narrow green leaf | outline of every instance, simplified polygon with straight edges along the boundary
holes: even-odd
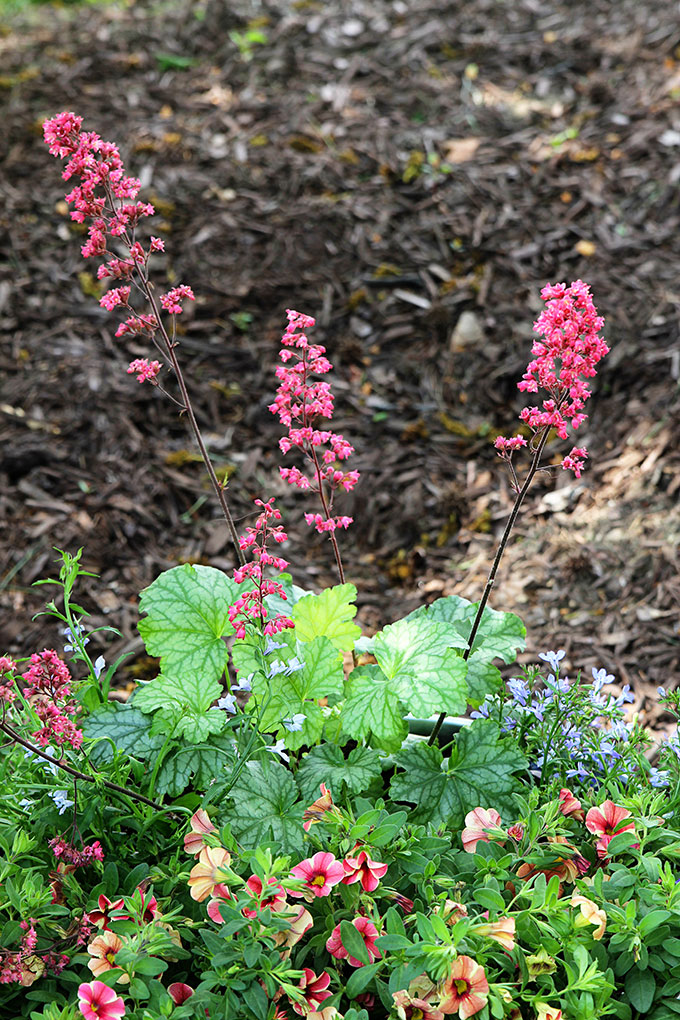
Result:
[[[355,959],[367,966],[370,962],[370,958],[363,938],[355,926],[349,920],[342,920],[340,924],[340,933],[343,947],[346,949],[350,957]]]
[[[635,966],[628,973],[625,980],[625,992],[632,1006],[643,1016],[649,1009],[654,999],[656,988],[656,981],[652,970],[640,970]]]
[[[370,984],[374,977],[382,967],[382,963],[373,963],[360,968],[354,971],[349,977],[346,984],[346,994],[349,999],[352,999],[363,992]]]

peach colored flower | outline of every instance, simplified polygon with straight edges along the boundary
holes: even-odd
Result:
[[[192,868],[188,881],[191,897],[199,902],[215,894],[226,898],[230,896],[228,888],[221,880],[227,877],[224,870],[230,865],[231,856],[227,850],[222,847],[203,847],[199,854],[199,862]]]
[[[600,837],[595,845],[598,856],[602,859],[607,858],[607,848],[614,836],[627,831],[635,831],[634,821],[625,822],[626,819],[631,817],[631,811],[615,804],[609,800],[605,800],[600,806],[591,808],[586,815],[586,827],[592,833]]]
[[[206,845],[204,838],[206,834],[217,831],[215,826],[212,823],[207,813],[204,809],[198,809],[191,818],[190,823],[191,831],[184,836],[184,848],[186,852],[194,856],[198,854]]]
[[[423,999],[413,997],[405,990],[395,992],[392,996],[399,1020],[443,1020],[444,1015],[440,1010],[435,1008]]]
[[[124,945],[124,941],[117,935],[110,931],[105,931],[93,939],[87,948],[87,952],[92,958],[87,964],[92,974],[96,977],[105,972],[117,968],[115,961],[116,954]],[[121,971],[121,976],[117,979],[121,983],[129,983],[129,975]]]
[[[515,918],[504,917],[492,922],[475,925],[471,928],[476,934],[488,937],[498,942],[506,951],[510,952],[515,946]]]
[[[313,919],[310,913],[303,906],[299,906],[296,913],[289,915],[285,914],[283,915],[286,919],[290,918],[289,922],[290,926],[287,930],[279,931],[272,936],[273,940],[277,946],[283,947],[284,950],[289,950],[301,940],[306,932],[313,927]],[[297,909],[293,907],[294,912]]]
[[[607,915],[604,909],[599,908],[593,901],[586,897],[579,894],[574,894],[570,901],[572,906],[579,906],[582,917],[576,920],[576,926],[579,927],[585,923],[597,926],[595,931],[592,934],[594,940],[601,940],[605,931],[607,922]]]
[[[517,877],[527,879],[539,872],[543,873],[548,881],[556,875],[561,882],[567,881],[572,883],[587,872],[589,865],[588,861],[576,852],[576,848],[563,836],[557,835],[551,841],[555,858],[554,863],[548,867],[540,869],[529,863],[524,863],[518,868]],[[554,847],[555,843],[564,846],[569,852],[562,855]]]
[[[320,783],[320,791],[322,796],[305,809],[303,816],[303,829],[308,832],[312,825],[322,820],[322,815],[335,806],[330,792],[324,783]]]
[[[460,919],[468,916],[468,911],[465,905],[457,901],[446,899],[443,905],[437,905],[433,907],[433,913],[440,914],[441,918],[445,921],[447,925],[452,926]]]
[[[580,821],[584,820],[584,813],[581,802],[576,798],[568,788],[562,788],[559,792],[559,798],[560,810],[565,817],[572,817]]]
[[[443,983],[440,990],[442,996],[439,1006],[442,1013],[449,1014],[457,1014],[464,1020],[482,1010],[487,1002],[489,987],[484,968],[470,957],[464,955],[458,957],[454,962],[449,976]]]
[[[563,1014],[561,1008],[556,1007],[544,1002],[535,1002],[534,1004],[537,1012],[536,1015],[536,1020],[563,1020]]]
[[[489,842],[492,835],[496,837],[503,837],[507,834],[501,827],[501,815],[494,809],[486,809],[479,806],[467,814],[465,818],[466,827],[462,831],[461,835],[464,851],[474,854],[478,842]]]

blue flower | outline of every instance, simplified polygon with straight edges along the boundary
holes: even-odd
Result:
[[[669,777],[670,773],[669,770],[663,770],[653,767],[649,771],[649,779],[651,787],[667,787],[669,784]]]
[[[307,718],[305,714],[297,713],[290,718],[284,719],[282,721],[283,726],[290,732],[301,731],[303,724]]]
[[[287,647],[285,643],[280,643],[275,641],[269,636],[264,650],[264,655],[267,656],[273,652],[273,651],[283,649]]]
[[[102,672],[106,666],[106,662],[104,657],[100,655],[93,664],[93,671],[96,679],[99,680],[100,676]]]
[[[231,714],[235,714],[237,712],[235,695],[232,693],[224,696],[217,701],[217,707]]]
[[[247,692],[251,692],[252,688],[251,681],[254,674],[252,674],[247,677],[244,677],[239,680],[238,684],[232,685],[232,691]]]
[[[478,709],[474,710],[470,713],[470,717],[474,719],[481,718],[489,718],[490,710],[492,706],[492,702],[487,698],[479,707]]]
[[[621,707],[625,703],[634,703],[634,695],[631,693],[629,684],[625,684],[622,689],[621,695],[616,699],[615,703],[617,707]]]
[[[530,690],[528,685],[525,680],[519,678],[515,678],[509,680],[507,685],[512,695],[514,700],[523,706],[525,706],[530,695]]]
[[[539,653],[539,658],[544,661],[549,663],[550,666],[556,674],[559,670],[559,663],[566,653],[565,650],[559,650],[557,651],[551,651],[544,653]]]
[[[608,674],[605,668],[597,670],[593,666],[592,670],[593,682],[593,687],[598,693],[604,685],[614,682],[615,678],[613,674]]]
[[[59,815],[61,815],[66,811],[68,807],[73,806],[74,802],[68,799],[68,795],[66,790],[58,790],[48,794],[52,798],[59,811]]]
[[[281,759],[287,763],[289,762],[289,755],[285,753],[285,743],[282,738],[273,745],[265,747],[265,750],[278,755]]]
[[[666,697],[666,692],[664,687],[663,686],[659,686],[658,688],[657,686],[657,694],[662,698]]]
[[[80,624],[76,623],[75,626],[75,635],[69,627],[64,628],[61,632],[67,639],[67,643],[62,647],[65,652],[77,651],[78,647],[76,643],[78,639],[83,647],[89,643],[89,638],[83,638],[83,629]]]

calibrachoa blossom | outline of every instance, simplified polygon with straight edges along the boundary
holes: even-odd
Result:
[[[322,513],[305,513],[305,521],[319,532],[333,532],[337,527],[346,528],[353,522],[351,517],[334,515],[332,511],[335,492],[340,489],[351,492],[359,479],[359,472],[345,470],[340,466],[355,450],[342,435],[316,427],[319,419],[331,419],[334,411],[334,400],[329,383],[311,379],[312,375],[326,375],[332,368],[323,346],[310,344],[304,330],[315,326],[315,320],[309,316],[287,309],[288,325],[282,337],[281,364],[275,371],[280,383],[274,402],[268,407],[288,429],[288,434],[278,442],[284,455],[294,448],[301,450],[308,463],[311,476],[303,473],[298,467],[279,468],[281,476],[288,484],[317,493],[322,503]]]
[[[124,905],[124,901],[122,897],[112,901],[108,899],[105,895],[100,894],[97,902],[98,904],[97,909],[89,911],[87,916],[90,922],[105,930],[109,930],[108,925],[110,921],[119,919],[111,916],[115,911],[119,911]]]
[[[575,894],[571,897],[570,904],[575,907],[580,907],[580,916],[575,923],[577,927],[587,924],[596,925],[596,930],[591,934],[594,940],[601,940],[605,932],[607,920],[607,915],[604,909],[598,908],[596,904],[588,898],[579,894]]]
[[[190,833],[184,836],[184,851],[194,856],[199,854],[206,845],[204,838],[206,834],[217,831],[215,826],[212,823],[207,813],[204,809],[200,808],[192,815],[190,822]]]
[[[596,850],[599,857],[604,859],[607,855],[607,848],[614,836],[627,831],[634,832],[635,826],[633,821],[628,822],[624,821],[631,817],[631,811],[615,804],[611,800],[606,800],[598,807],[591,808],[586,815],[585,823],[588,830],[592,833],[600,837],[596,844]]]
[[[309,968],[304,968],[302,976],[299,983],[299,987],[303,993],[305,1001],[304,1005],[297,1002],[293,1002],[293,1009],[302,1016],[316,1010],[324,1000],[330,997],[332,993],[328,989],[330,982],[330,975],[325,971],[317,977],[314,971]]]
[[[329,895],[333,886],[341,882],[345,874],[343,864],[334,857],[330,852],[319,851],[313,857],[304,860],[291,869],[291,877],[303,880],[305,884],[305,891],[290,890],[290,895],[298,897],[310,894],[314,897],[321,897]]]
[[[380,933],[374,924],[365,917],[360,916],[353,919],[351,923],[361,936],[367,951],[370,963],[372,963],[382,955],[375,943]],[[347,959],[350,966],[358,968],[364,966],[363,962],[351,956],[343,944],[340,924],[337,924],[326,943],[326,950],[337,959]]]
[[[308,832],[312,825],[322,820],[324,814],[334,808],[334,804],[330,792],[323,782],[320,786],[321,797],[316,800],[313,804],[306,808],[303,814],[303,829]]]
[[[458,1014],[462,1020],[475,1014],[482,1010],[487,1002],[489,987],[484,968],[470,957],[465,955],[458,957],[453,963],[451,971],[441,987],[441,1000],[438,1006],[443,1014]]]
[[[547,305],[534,325],[534,330],[541,337],[533,342],[532,352],[534,356],[517,387],[522,391],[538,393],[539,388],[548,392],[540,407],[528,406],[521,411],[520,418],[536,436],[543,436],[546,429],[555,428],[559,439],[567,439],[569,423],[575,431],[587,418],[582,409],[591,393],[584,380],[596,376],[596,365],[610,350],[599,334],[605,320],[598,316],[587,284],[578,279],[567,288],[565,284],[546,285],[540,293]],[[582,447],[574,447],[560,465],[580,477],[587,451]],[[514,451],[527,443],[520,435],[511,438],[497,437],[495,446],[502,458],[511,459]]]
[[[500,944],[502,948],[509,952],[514,948],[515,944],[516,927],[514,918],[504,917],[492,922],[484,923],[475,925],[471,928],[476,934],[485,936],[494,940]]]
[[[192,868],[188,881],[191,897],[199,903],[209,896],[230,896],[228,887],[223,884],[223,880],[226,876],[223,869],[228,868],[231,862],[231,856],[227,850],[222,847],[205,847],[200,851],[198,863]]]
[[[275,878],[269,878],[267,893],[263,896],[263,882],[257,875],[253,875],[245,882],[245,886],[250,895],[259,903],[259,910],[269,909],[275,912],[285,910],[287,906],[286,892],[282,886],[277,883]],[[259,911],[248,908],[243,908],[243,916],[250,918],[257,917]]]
[[[168,986],[167,990],[175,1005],[181,1005],[191,997],[194,993],[194,989],[186,983],[180,982],[175,982]]]
[[[566,788],[562,788],[559,792],[559,796],[560,810],[565,817],[572,817],[580,821],[583,821],[585,813],[584,813],[581,802],[572,794],[570,790]]]
[[[273,504],[273,497],[266,502],[257,499],[254,504],[262,509],[253,528],[248,527],[245,534],[239,540],[241,549],[250,551],[252,561],[234,571],[234,578],[239,584],[249,578],[254,582],[255,587],[241,595],[228,609],[229,620],[235,629],[237,638],[245,638],[247,624],[260,620],[264,622],[263,631],[265,635],[272,636],[285,629],[294,627],[293,620],[279,613],[272,619],[268,619],[268,612],[264,601],[267,595],[277,594],[286,601],[287,597],[281,583],[263,577],[263,567],[268,566],[280,571],[284,570],[288,565],[287,561],[270,553],[267,548],[270,539],[279,544],[288,539],[281,525],[272,525],[272,521],[281,520],[281,513]]]
[[[493,838],[505,837],[506,833],[501,826],[501,815],[494,809],[486,809],[478,806],[465,816],[465,827],[460,835],[465,852],[474,853],[478,842],[488,842]]]
[[[117,968],[115,961],[116,954],[123,948],[124,942],[119,936],[111,931],[105,931],[96,937],[87,947],[87,952],[92,958],[88,963],[88,967],[95,977],[102,973]],[[121,976],[117,979],[122,983],[129,983],[129,975],[121,971]]]
[[[563,1016],[561,1008],[556,1007],[544,1002],[539,1001],[534,1003],[536,1010],[536,1020],[566,1020]]]
[[[98,979],[88,983],[81,983],[78,989],[78,1003],[79,1009],[85,1020],[117,1020],[125,1015],[125,1006],[123,1000],[117,995],[115,991]]]
[[[271,936],[276,945],[282,948],[284,952],[287,952],[303,938],[304,934],[313,927],[313,919],[311,914],[303,906],[293,907],[294,913],[282,915],[289,921],[289,928],[275,933]],[[289,909],[293,905],[287,905]]]
[[[440,1010],[435,1008],[429,1003],[423,999],[411,996],[408,991],[402,990],[397,992],[393,993],[394,1006],[396,1010],[399,1020],[443,1020],[444,1015]]]
[[[373,861],[368,855],[366,851],[356,846],[350,855],[344,859],[343,864],[345,875],[342,880],[344,884],[352,884],[360,882],[365,892],[374,892],[378,886],[380,879],[384,877],[387,871],[387,864]]]

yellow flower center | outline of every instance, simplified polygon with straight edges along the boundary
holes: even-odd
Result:
[[[325,885],[326,877],[322,874],[318,874],[311,880],[310,885],[321,886]]]
[[[454,983],[456,987],[458,994],[461,995],[467,992],[469,988],[469,982],[465,979],[455,979]]]
[[[423,1020],[424,1014],[422,1009],[418,1008],[414,1008],[411,1014],[411,1020]]]

